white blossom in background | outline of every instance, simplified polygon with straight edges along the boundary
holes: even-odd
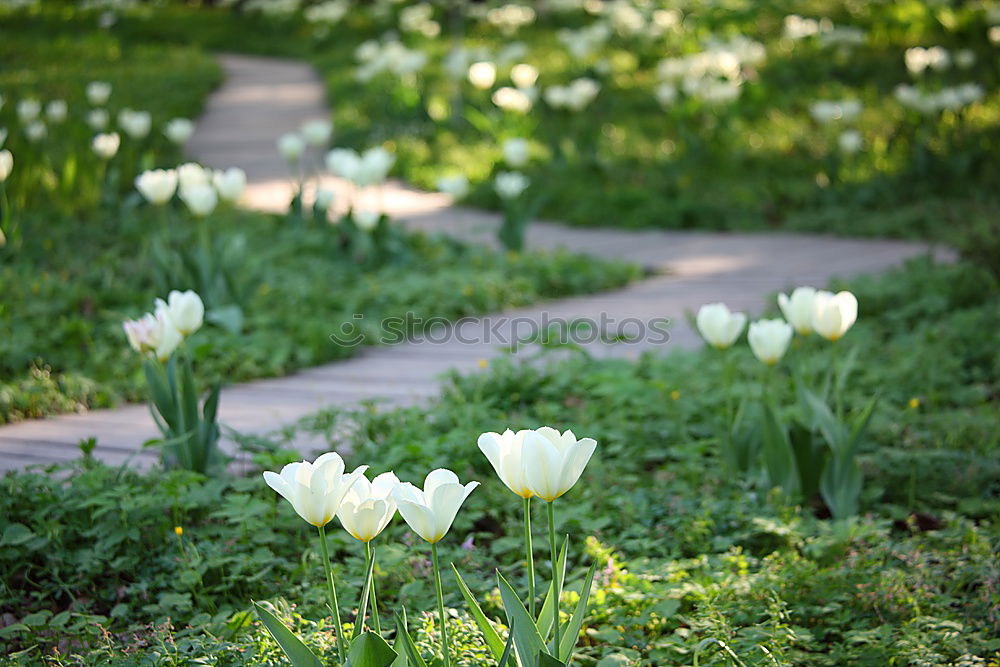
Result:
[[[437,187],[439,191],[449,195],[455,199],[461,199],[467,196],[470,188],[468,178],[462,174],[455,174],[439,178],[437,182]]]
[[[596,22],[587,27],[576,29],[559,29],[556,34],[558,40],[576,59],[586,60],[601,50],[610,38],[612,33],[611,27],[602,22]]]
[[[305,143],[300,135],[293,133],[288,133],[283,135],[279,138],[277,143],[279,152],[287,162],[296,162],[302,155],[305,149]]]
[[[44,122],[40,120],[34,120],[26,125],[24,129],[25,136],[31,143],[35,143],[44,139],[47,135],[47,128]]]
[[[101,81],[92,81],[87,86],[85,91],[89,104],[96,106],[103,106],[108,100],[112,92],[112,86],[110,83]]]
[[[496,55],[496,63],[501,66],[511,65],[515,63],[523,61],[527,56],[529,51],[528,47],[524,42],[518,41],[513,41],[504,45]]]
[[[137,111],[127,108],[123,108],[118,115],[118,125],[131,139],[142,139],[148,136],[152,125],[152,121],[150,113],[146,111]]]
[[[846,99],[837,101],[827,100],[819,100],[810,105],[809,110],[810,114],[816,122],[823,124],[829,123],[835,121],[842,121],[849,122],[855,120],[860,114],[862,110],[862,105],[858,100]]]
[[[237,167],[232,167],[224,171],[215,171],[212,176],[212,183],[221,199],[230,202],[234,202],[238,200],[245,190],[247,179],[245,171]]]
[[[907,70],[913,75],[919,75],[929,68],[938,71],[946,70],[951,64],[951,58],[949,52],[941,46],[934,46],[929,48],[919,47],[913,47],[906,50],[904,55],[904,59]]]
[[[177,189],[178,177],[176,170],[160,170],[146,171],[137,176],[135,183],[137,189],[148,202],[155,205],[163,205],[171,199]]]
[[[524,174],[514,171],[509,172],[501,172],[497,174],[494,183],[495,192],[503,199],[514,199],[520,196],[529,186],[529,180]]]
[[[353,182],[362,187],[379,184],[385,181],[396,159],[394,155],[383,147],[377,146],[366,150],[360,157],[359,170]]]
[[[212,177],[212,172],[197,163],[191,162],[180,165],[176,170],[178,178],[178,186],[182,189],[191,187],[197,185],[207,185],[211,183]]]
[[[353,219],[357,227],[363,231],[369,232],[375,229],[382,215],[378,211],[361,209],[353,212]]]
[[[68,113],[68,106],[65,100],[57,99],[49,102],[46,106],[46,117],[51,123],[56,124],[62,123],[66,120]]]
[[[502,149],[504,160],[508,165],[516,168],[520,168],[526,165],[530,159],[530,149],[529,142],[523,138],[509,138],[503,144]]]
[[[539,75],[538,69],[529,64],[524,63],[520,63],[511,68],[511,80],[518,89],[531,89],[535,84]]]
[[[677,100],[679,92],[676,86],[670,82],[666,82],[658,85],[654,90],[654,95],[661,106],[665,108],[674,105]]]
[[[431,38],[438,36],[441,30],[440,24],[433,19],[434,8],[431,4],[422,2],[405,7],[399,13],[399,26],[401,31],[411,33],[419,33],[426,37]]]
[[[8,150],[0,150],[0,183],[6,181],[13,169],[13,154]]]
[[[357,177],[361,168],[361,159],[359,154],[352,149],[336,148],[328,152],[325,159],[325,163],[328,171],[337,176],[353,182]]]
[[[215,209],[218,203],[218,195],[215,188],[211,184],[205,183],[197,183],[185,187],[181,187],[178,192],[179,197],[194,215],[200,217],[204,217],[212,213]]]
[[[173,118],[163,127],[163,134],[173,143],[179,145],[186,143],[194,133],[194,124],[191,120],[183,118]]]
[[[86,119],[87,124],[95,131],[100,131],[106,129],[110,120],[107,110],[103,109],[93,109],[88,112]]]
[[[532,24],[536,19],[536,12],[531,6],[511,3],[487,10],[486,21],[494,26],[504,35],[509,37],[516,33],[521,27]]]
[[[330,141],[333,131],[333,125],[329,120],[321,119],[315,119],[304,122],[300,129],[300,133],[305,142],[312,146],[321,147],[325,147]]]
[[[308,7],[304,10],[303,15],[306,20],[311,23],[321,23],[332,25],[341,21],[345,15],[346,16],[350,9],[350,2],[347,0],[331,0]]]
[[[977,83],[968,82],[957,86],[948,87],[935,91],[925,91],[908,84],[899,84],[894,91],[894,96],[901,105],[925,115],[935,114],[945,110],[956,111],[982,99],[985,94],[985,89]]]
[[[92,149],[95,154],[102,159],[108,160],[115,156],[120,146],[120,136],[116,133],[102,133],[95,136],[92,141]]]
[[[838,146],[841,152],[850,155],[855,154],[861,150],[863,146],[863,139],[861,134],[858,130],[850,129],[842,132],[838,138]]]
[[[495,64],[488,61],[481,61],[472,64],[469,68],[467,76],[470,83],[475,87],[482,90],[487,89],[492,87],[496,80],[497,73]]]
[[[313,207],[317,209],[324,211],[328,210],[332,205],[335,199],[335,192],[329,189],[319,188],[316,191]]]
[[[16,109],[17,116],[21,123],[27,124],[37,119],[41,113],[42,109],[41,103],[37,100],[33,99],[23,99],[18,102]]]
[[[600,90],[600,85],[591,78],[579,78],[564,86],[551,86],[544,91],[544,97],[549,106],[556,108],[561,108],[576,112],[580,111],[590,104],[596,97]]]
[[[491,101],[499,108],[508,111],[523,114],[531,110],[533,103],[532,94],[535,93],[534,89],[523,90],[506,86],[496,89],[491,97]]]

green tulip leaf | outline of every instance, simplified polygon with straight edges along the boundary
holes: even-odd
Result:
[[[394,612],[397,629],[396,643],[401,644],[401,655],[405,655],[408,662],[415,667],[426,667],[426,663],[420,654],[413,639],[408,632],[405,617],[405,609],[402,618],[398,612]]]
[[[498,667],[506,667],[506,666],[510,660],[513,648],[513,641],[514,637],[513,633],[509,632],[507,640],[504,646],[503,652],[498,663]]]
[[[480,630],[483,634],[488,647],[495,659],[501,660],[504,649],[504,643],[495,629],[480,607],[462,578],[456,567],[452,564],[453,573],[472,616]]]
[[[372,632],[364,632],[353,639],[348,654],[348,667],[388,667],[397,659],[397,653],[378,635]]]
[[[537,657],[535,665],[538,667],[564,667],[565,663],[550,655],[542,651]]]
[[[551,636],[554,631],[553,626],[553,603],[552,588],[550,584],[546,597],[543,602],[536,625],[541,636],[547,641]],[[566,568],[569,536],[567,535],[563,541],[559,554],[559,564],[557,572],[561,584],[565,579],[565,572]]]
[[[310,649],[276,617],[258,603],[252,602],[258,617],[271,635],[285,653],[293,667],[323,667],[322,663]]]
[[[783,488],[788,495],[793,496],[798,492],[798,479],[794,456],[785,426],[781,421],[773,404],[766,404],[762,414],[762,451],[766,470],[770,484]]]
[[[524,667],[526,666],[530,656],[535,656],[546,652],[546,646],[534,622],[521,602],[514,590],[498,570],[497,572],[498,584],[504,609],[507,615],[510,632],[513,636],[513,642],[516,653]]]
[[[559,651],[559,656],[570,656],[581,631],[586,613],[597,564],[596,558],[589,570],[580,593],[579,600],[571,618],[562,635]]]

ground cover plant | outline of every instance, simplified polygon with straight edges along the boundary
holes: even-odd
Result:
[[[203,381],[235,381],[280,374],[351,354],[356,347],[330,339],[338,333],[365,343],[375,342],[379,320],[386,316],[453,319],[555,296],[607,288],[630,280],[637,271],[623,264],[582,261],[569,255],[503,255],[438,239],[406,235],[386,222],[372,235],[392,251],[361,257],[343,244],[342,234],[325,223],[325,209],[317,219],[286,219],[240,211],[231,204],[243,188],[239,169],[216,174],[189,163],[175,172],[153,170],[176,167],[182,160],[179,144],[191,134],[190,121],[220,76],[211,56],[196,48],[131,41],[93,28],[90,13],[86,22],[35,19],[21,26],[2,45],[0,125],[13,166],[5,169],[0,278],[0,328],[0,423],[144,398],[140,360],[127,349],[120,322],[137,315],[170,290],[195,289],[207,303],[209,323],[192,352],[197,377]],[[355,322],[354,313],[366,313],[366,323]]]
[[[938,266],[916,261],[905,270],[845,283],[860,302],[859,320],[837,345],[837,354],[856,348],[857,363],[842,398],[846,414],[859,414],[876,392],[880,398],[859,456],[865,482],[858,517],[833,522],[823,503],[793,501],[758,475],[736,475],[726,462],[724,436],[729,401],[756,392],[766,367],[742,343],[730,349],[730,361],[716,350],[603,362],[576,355],[530,367],[498,362],[486,372],[455,379],[439,401],[426,408],[317,414],[298,428],[327,434],[352,467],[370,461],[369,475],[393,470],[400,479],[417,479],[429,468],[445,466],[483,485],[467,498],[440,550],[442,563],[454,562],[490,617],[504,619],[492,569],[499,566],[516,591],[526,590],[520,502],[497,479],[475,442],[481,431],[551,423],[594,437],[599,445],[579,484],[559,502],[558,531],[574,535],[569,572],[599,560],[583,636],[572,658],[576,664],[885,664],[986,665],[998,659],[997,534],[996,406],[998,294],[997,281],[977,265]],[[83,458],[55,476],[36,472],[7,475],[3,483],[3,640],[10,663],[95,664],[170,664],[198,658],[213,664],[278,664],[283,654],[247,612],[249,599],[272,601],[269,609],[327,661],[337,655],[315,538],[258,476],[212,479],[181,471],[150,474],[109,468]],[[379,538],[376,584],[384,627],[390,627],[389,610],[406,606],[418,648],[430,659],[439,645],[431,565],[397,520]],[[353,537],[332,528],[326,532],[348,633],[363,579],[364,554]],[[492,664],[457,589],[444,586],[454,652],[467,664]],[[791,344],[772,383],[775,398],[790,399],[793,364],[832,349],[814,337]],[[298,455],[281,451],[284,433],[251,446],[262,469],[275,469]],[[548,547],[540,511],[535,535],[538,572],[546,572]],[[582,581],[574,575],[566,581],[565,605],[575,603]]]

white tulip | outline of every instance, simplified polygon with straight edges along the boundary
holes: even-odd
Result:
[[[517,88],[522,89],[527,89],[533,87],[538,78],[539,74],[538,69],[528,64],[522,63],[514,66],[511,71],[511,79]]]
[[[8,150],[4,149],[0,151],[0,183],[5,182],[12,171],[13,167],[13,154]]]
[[[455,199],[461,199],[468,195],[469,189],[469,182],[466,176],[461,173],[442,177],[437,182],[437,186],[440,191],[451,196]]]
[[[534,89],[529,88],[524,90],[505,86],[496,90],[491,97],[492,102],[498,107],[504,110],[522,114],[527,113],[531,109],[533,102]]]
[[[472,64],[469,68],[467,76],[470,82],[476,88],[485,90],[491,87],[496,80],[496,67],[492,62],[486,61],[481,61]]]
[[[337,148],[328,152],[325,159],[327,169],[334,175],[354,182],[361,170],[361,157],[357,152],[351,149],[341,148]]]
[[[548,426],[525,433],[522,449],[522,464],[527,486],[533,494],[546,501],[551,502],[563,495],[575,485],[596,449],[597,443],[593,438],[583,438],[578,440],[570,429],[562,433]]]
[[[696,325],[701,335],[709,344],[718,349],[727,349],[739,338],[746,324],[747,319],[745,314],[740,312],[731,312],[725,304],[721,303],[705,304],[700,308],[696,318]]]
[[[782,358],[787,350],[793,334],[793,327],[781,319],[773,319],[769,320],[760,320],[752,323],[749,328],[747,338],[753,354],[761,361],[768,365],[774,365]]]
[[[353,212],[353,218],[357,227],[363,231],[369,232],[375,229],[381,217],[379,212],[371,210],[357,210]]]
[[[463,486],[454,472],[446,469],[435,469],[426,476],[422,490],[409,483],[402,483],[396,486],[392,494],[398,505],[398,511],[411,529],[427,542],[434,544],[441,540],[448,532],[460,507],[480,482],[474,481]]]
[[[335,198],[335,192],[332,190],[322,188],[318,188],[315,193],[314,208],[324,211],[327,211],[333,203]]]
[[[176,168],[178,183],[180,189],[190,188],[199,185],[208,185],[212,179],[212,172],[197,163],[190,162],[181,165]]]
[[[115,156],[120,146],[120,136],[116,133],[103,133],[95,136],[92,142],[92,149],[97,156],[104,160],[108,160]]]
[[[46,116],[50,122],[56,124],[64,122],[68,114],[68,107],[65,100],[57,99],[49,102],[46,107]]]
[[[523,138],[512,138],[505,141],[502,148],[504,159],[509,165],[516,168],[520,168],[526,165],[530,159],[529,142]]]
[[[110,83],[99,81],[93,81],[88,84],[86,88],[86,96],[91,105],[98,106],[105,104],[109,98],[112,91],[112,87]]]
[[[508,429],[502,434],[491,432],[481,434],[478,439],[478,447],[488,459],[501,480],[509,489],[522,498],[529,498],[534,495],[528,484],[525,472],[524,442],[525,436],[529,431],[523,430],[516,432]]]
[[[526,190],[529,185],[529,181],[527,177],[519,172],[501,172],[496,177],[494,183],[495,190],[500,197],[504,199],[513,199],[518,197]]]
[[[40,141],[47,136],[47,128],[44,122],[40,120],[34,120],[24,127],[24,131],[27,139],[33,143]]]
[[[278,141],[278,149],[282,156],[289,162],[293,162],[299,159],[302,155],[305,149],[305,142],[298,134],[290,133],[281,136]]]
[[[86,122],[93,130],[98,131],[104,130],[107,126],[109,122],[109,115],[106,109],[93,109],[88,112]]]
[[[814,330],[828,340],[835,341],[842,337],[856,321],[858,312],[858,303],[856,298],[851,292],[843,291],[836,294],[826,291],[817,291],[814,300],[812,325]]]
[[[377,146],[367,150],[361,155],[359,171],[355,178],[355,183],[361,187],[381,183],[386,180],[389,171],[395,162],[395,156],[383,147]]]
[[[178,177],[176,170],[151,170],[144,172],[137,177],[135,183],[137,189],[148,202],[157,205],[162,205],[171,199],[177,189]]]
[[[118,115],[118,124],[128,136],[134,139],[142,139],[148,136],[152,125],[152,121],[150,113],[145,111],[136,111],[126,108],[120,111]]]
[[[164,311],[174,325],[182,335],[188,336],[200,329],[203,323],[205,310],[202,300],[196,292],[189,290],[182,292],[174,290],[169,293],[166,302],[161,299],[156,300],[156,312]]]
[[[172,143],[180,145],[186,143],[194,133],[195,128],[194,124],[191,120],[183,118],[173,118],[163,127],[163,133]]]
[[[810,335],[814,329],[812,325],[814,306],[814,299],[817,291],[815,288],[803,286],[795,288],[790,297],[782,293],[778,294],[778,304],[787,322],[801,335]]]
[[[22,123],[26,124],[37,119],[41,112],[41,104],[38,100],[30,99],[23,99],[18,102],[16,109],[17,116]]]
[[[238,200],[245,190],[247,180],[245,171],[237,167],[232,167],[224,171],[218,171],[214,172],[212,182],[220,197],[224,200],[234,202]]]
[[[170,318],[167,310],[158,308],[155,314],[148,313],[138,320],[124,322],[123,327],[130,345],[141,354],[154,354],[161,361],[166,361],[183,340],[183,336]]]
[[[216,190],[212,185],[199,183],[185,187],[181,187],[178,193],[181,200],[186,204],[188,208],[195,216],[202,217],[209,215],[214,211],[218,203],[218,196]]]
[[[838,145],[841,151],[846,154],[854,154],[861,150],[863,146],[863,138],[860,132],[854,129],[850,129],[842,132],[838,137]]]
[[[319,147],[325,146],[329,143],[333,130],[333,126],[331,122],[327,120],[311,120],[303,123],[300,129],[301,136],[308,144]]]
[[[379,535],[387,526],[397,511],[397,505],[393,495],[394,489],[400,482],[391,471],[375,477],[371,482],[364,476],[359,477],[343,498],[337,515],[346,531],[359,540],[367,543]]]
[[[301,461],[284,466],[279,474],[269,471],[263,473],[264,479],[269,486],[292,504],[293,508],[305,521],[314,526],[321,527],[330,522],[339,510],[344,497],[369,466],[360,466],[349,474],[344,474],[345,467],[342,457],[333,451],[319,456],[314,462]]]

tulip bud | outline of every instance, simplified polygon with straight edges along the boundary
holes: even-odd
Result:
[[[469,189],[469,180],[462,174],[457,174],[440,178],[437,182],[437,186],[440,191],[451,196],[455,199],[461,199],[468,195]]]
[[[8,150],[0,150],[0,183],[5,182],[12,171],[13,167],[13,154]]]
[[[349,180],[353,182],[357,177],[361,169],[361,159],[357,152],[351,149],[337,148],[328,152],[325,159],[327,169],[334,175]]]
[[[109,98],[112,91],[112,87],[110,83],[99,81],[93,81],[88,84],[86,88],[86,95],[89,102],[95,106],[100,106],[106,103]]]
[[[747,338],[753,354],[761,361],[768,365],[774,365],[783,357],[790,343],[793,333],[792,327],[783,320],[779,319],[761,320],[752,323],[749,328]]]
[[[116,133],[105,133],[96,135],[92,141],[92,149],[96,155],[102,159],[107,160],[111,159],[117,152],[120,145],[120,136]]]
[[[284,466],[279,474],[269,471],[263,473],[264,479],[269,486],[292,504],[293,508],[305,521],[314,526],[323,527],[336,516],[344,497],[369,466],[360,466],[349,474],[344,474],[345,467],[342,457],[333,451],[319,456],[314,462],[301,461]]]
[[[355,184],[362,187],[385,182],[389,171],[395,162],[395,156],[383,147],[377,146],[367,150],[360,156],[360,167],[354,178]]]
[[[345,495],[338,511],[337,515],[346,531],[362,542],[369,542],[380,534],[387,526],[397,511],[397,504],[392,494],[399,481],[391,471],[377,476],[370,483],[365,476],[359,477]]]
[[[109,120],[109,116],[107,110],[103,109],[93,109],[87,113],[87,123],[93,130],[98,131],[103,130],[107,127]]]
[[[151,115],[145,111],[136,111],[126,108],[120,111],[118,117],[118,124],[128,136],[134,139],[142,139],[149,135],[152,123]]]
[[[746,324],[746,315],[740,312],[731,313],[726,305],[721,303],[705,304],[699,310],[696,320],[697,328],[704,339],[716,349],[727,349],[739,338]]]
[[[56,124],[64,122],[68,113],[68,107],[65,100],[58,99],[50,101],[46,107],[46,116],[52,124]]]
[[[304,141],[299,135],[290,133],[281,136],[278,141],[278,149],[281,154],[287,161],[292,162],[297,161],[302,155],[305,149],[305,145]]]
[[[316,190],[314,204],[314,208],[323,211],[327,211],[333,203],[335,198],[335,194],[334,191],[327,189],[320,188]]]
[[[198,185],[208,185],[212,177],[212,173],[197,163],[190,162],[181,165],[176,169],[178,180],[178,185],[180,189],[189,188]]]
[[[500,197],[504,199],[514,199],[520,196],[529,185],[529,181],[527,177],[519,172],[502,172],[496,175],[494,183],[495,190]]]
[[[166,303],[161,299],[156,300],[157,311],[164,310],[178,330],[185,336],[192,334],[202,326],[205,311],[203,303],[198,294],[191,290],[183,292],[174,290],[169,293]]]
[[[191,120],[183,118],[174,118],[167,123],[163,130],[164,135],[172,142],[179,145],[185,143],[190,139],[194,132],[195,127]]]
[[[178,179],[177,172],[173,170],[153,170],[144,172],[137,177],[135,183],[138,190],[149,203],[156,205],[162,205],[169,201],[176,191]]]
[[[857,319],[858,305],[856,297],[850,292],[842,291],[836,294],[826,291],[817,291],[814,301],[813,317],[812,324],[815,331],[828,340],[835,341],[842,337],[851,327]]]
[[[496,67],[492,62],[484,61],[472,63],[468,70],[468,78],[474,87],[485,90],[492,87],[496,79]]]
[[[311,145],[319,147],[324,147],[329,143],[333,130],[333,126],[331,122],[327,120],[312,120],[304,122],[300,129],[301,135],[305,142]]]
[[[505,141],[502,148],[505,162],[511,166],[516,168],[520,168],[527,164],[530,158],[529,148],[529,144],[527,140],[522,138],[512,138]]]
[[[138,320],[124,321],[123,326],[130,346],[141,354],[154,354],[161,361],[166,361],[183,340],[183,336],[170,318],[169,313],[165,308],[158,307],[155,314],[148,313]]]
[[[180,188],[179,195],[180,199],[185,203],[190,211],[197,217],[204,217],[212,213],[218,204],[218,196],[215,189],[211,185],[205,184],[196,184]]]
[[[40,120],[35,120],[25,126],[24,131],[26,137],[30,142],[34,143],[39,141],[47,136],[47,126]]]
[[[233,167],[223,171],[218,171],[214,172],[212,180],[213,184],[221,198],[227,201],[234,202],[240,198],[244,191],[246,186],[246,173],[241,168]]]
[[[430,472],[425,479],[423,491],[409,483],[402,483],[396,486],[392,494],[398,505],[398,510],[410,528],[426,541],[433,544],[441,540],[448,532],[460,507],[480,482],[474,481],[463,486],[454,472],[444,469],[437,469]]]
[[[583,438],[578,440],[570,429],[562,433],[550,427],[542,427],[536,430],[525,433],[522,448],[522,464],[527,486],[533,494],[550,503],[563,495],[575,485],[596,449],[597,443],[593,438]]]
[[[790,297],[782,293],[778,294],[778,304],[785,318],[800,335],[810,335],[813,330],[812,323],[816,290],[811,287],[797,287],[792,293]]]
[[[41,112],[41,103],[33,99],[23,99],[18,102],[16,109],[17,116],[21,123],[27,124],[37,119]]]
[[[522,89],[527,89],[533,87],[538,78],[539,73],[536,68],[528,64],[521,63],[514,66],[511,71],[511,79],[517,88]]]

